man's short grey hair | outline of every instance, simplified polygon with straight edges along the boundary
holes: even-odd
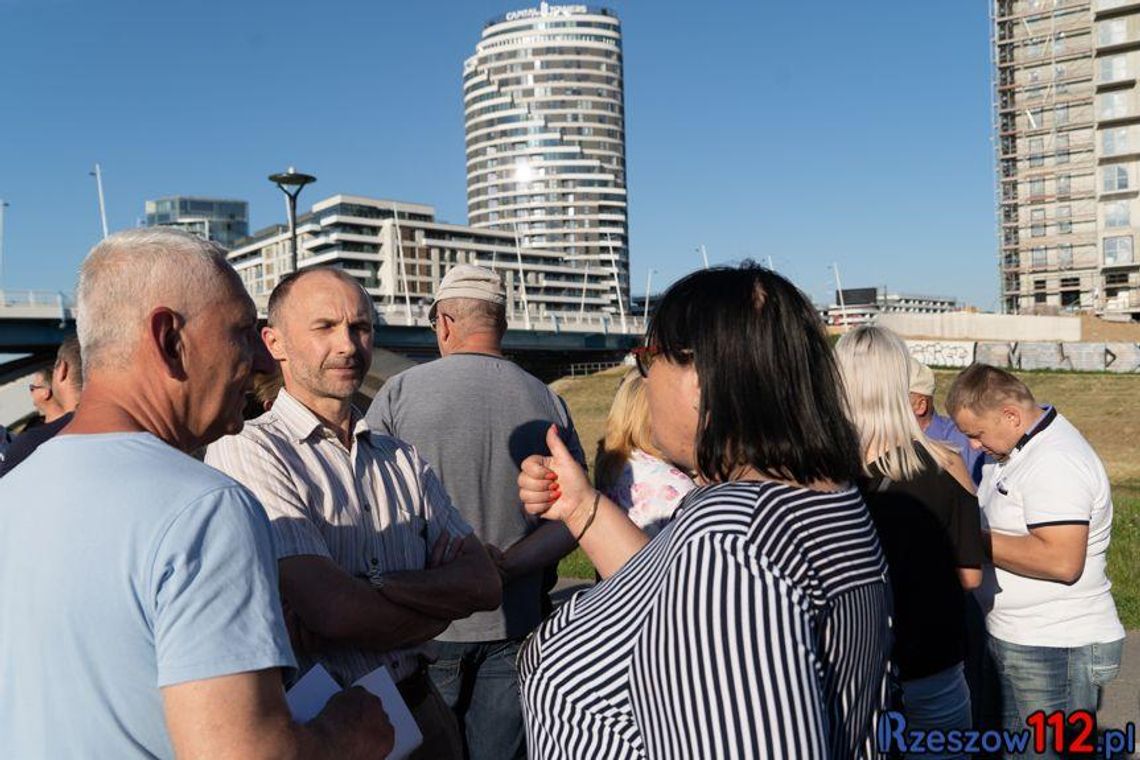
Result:
[[[172,228],[148,228],[122,231],[108,237],[93,248],[81,267],[77,292],[76,317],[84,374],[94,369],[122,366],[129,360],[144,327],[146,315],[157,306],[166,306],[189,320],[208,304],[216,302],[221,294],[241,288],[240,280],[226,260],[226,250],[219,245],[184,231]]]
[[[460,297],[446,299],[439,303],[444,306],[446,312],[460,325],[460,329],[469,334],[480,332],[493,332],[501,338],[507,329],[507,323],[505,305],[478,299]]]

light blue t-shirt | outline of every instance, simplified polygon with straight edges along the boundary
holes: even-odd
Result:
[[[234,480],[145,434],[57,435],[0,482],[0,758],[97,758],[172,757],[163,710],[160,687],[240,672],[295,666],[279,603],[276,561],[269,524],[257,500]]]

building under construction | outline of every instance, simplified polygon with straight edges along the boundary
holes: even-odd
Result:
[[[1007,313],[1095,312],[1107,318],[1140,320],[1140,263],[1135,248],[1139,222],[1140,94],[1136,86],[1140,63],[1140,0],[995,0],[991,3],[994,80],[995,139],[1002,309]]]

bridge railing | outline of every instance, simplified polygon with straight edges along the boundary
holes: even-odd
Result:
[[[643,334],[646,327],[642,318],[627,315],[623,320],[620,315],[594,312],[588,313],[547,314],[543,315],[532,314],[528,320],[522,313],[508,313],[508,329],[554,332],[596,332],[620,334]],[[429,306],[420,304],[408,306],[401,304],[381,304],[376,307],[380,323],[388,325],[430,327],[428,316]]]
[[[74,304],[73,296],[62,291],[18,290],[0,290],[0,318],[59,318],[62,322],[73,318]]]
[[[548,332],[591,333],[638,335],[645,333],[645,321],[641,317],[594,312],[570,312],[563,314],[532,314],[529,319],[517,311],[508,315],[509,330]],[[73,319],[75,306],[73,295],[60,291],[0,289],[0,318],[58,318],[62,321]],[[424,304],[407,305],[397,303],[376,305],[379,324],[397,326],[430,327],[428,316],[429,306]],[[266,298],[256,300],[260,315],[265,316]]]

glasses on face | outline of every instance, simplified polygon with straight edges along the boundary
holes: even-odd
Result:
[[[450,315],[437,311],[433,316],[429,317],[429,323],[430,327],[433,332],[437,331],[439,321],[445,318],[451,318]]]
[[[37,390],[46,390],[51,387],[47,385],[37,384],[29,384],[28,388],[29,392],[33,393]]]
[[[656,357],[660,355],[661,351],[658,347],[652,346],[640,346],[632,349],[636,367],[642,378],[648,378],[649,371]]]

